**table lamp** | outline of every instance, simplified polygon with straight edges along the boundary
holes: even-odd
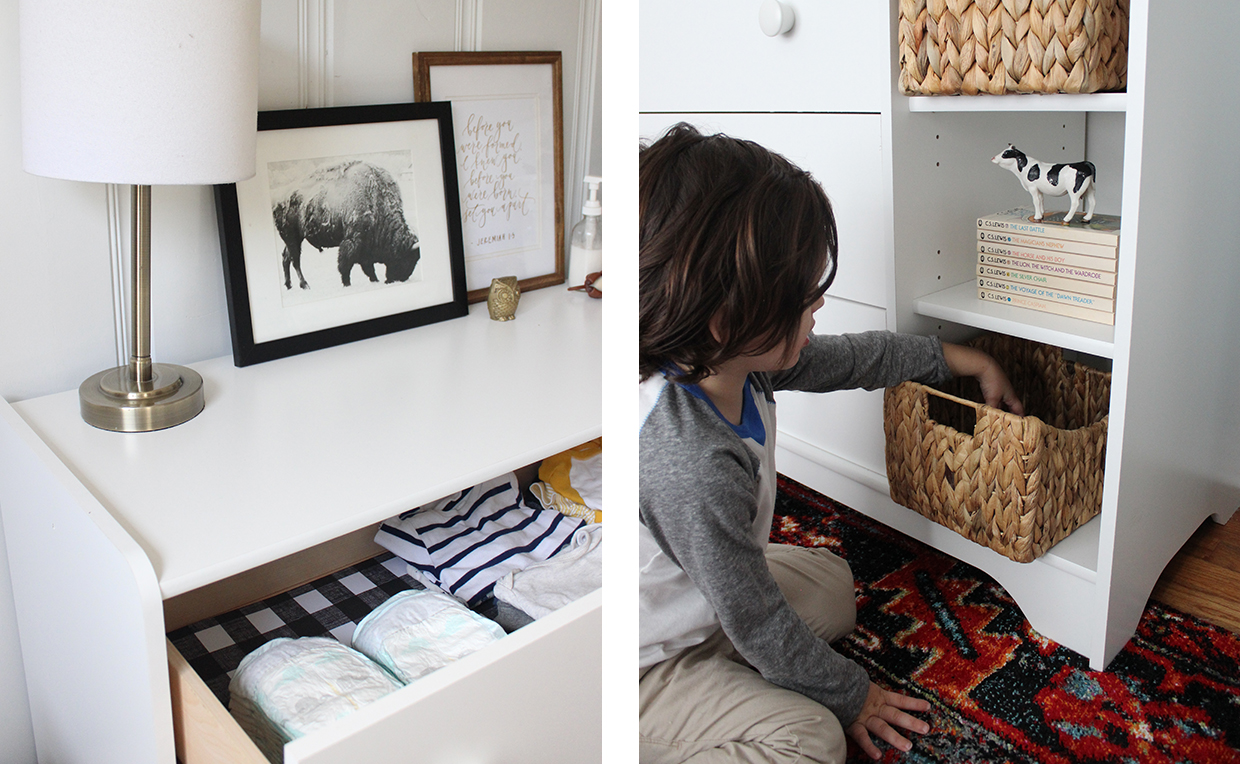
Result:
[[[150,348],[150,191],[153,184],[220,184],[247,179],[254,174],[256,140],[259,0],[21,0],[19,9],[23,162],[26,171],[40,176],[81,181],[132,185],[131,357],[128,364],[92,375],[79,387],[82,416],[87,423],[108,430],[130,432],[157,430],[178,425],[196,416],[204,407],[202,376],[187,367],[152,362]]]

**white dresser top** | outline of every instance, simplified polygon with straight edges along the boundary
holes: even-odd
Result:
[[[230,356],[190,365],[204,377],[206,409],[194,419],[178,427],[152,433],[120,434],[92,428],[80,419],[77,389],[15,404],[15,408],[147,553],[166,599],[371,524],[601,435],[601,301],[553,287],[523,294],[514,322],[490,321],[485,304],[474,304],[466,317],[244,368],[235,368]]]

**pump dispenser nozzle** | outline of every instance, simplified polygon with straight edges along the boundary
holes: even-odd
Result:
[[[567,279],[571,288],[582,286],[590,275],[602,272],[602,214],[601,191],[602,178],[597,176],[585,176],[586,192],[582,210],[583,218],[572,228]]]
[[[582,210],[583,215],[601,215],[602,206],[601,201],[601,188],[602,178],[595,176],[585,176],[584,181],[586,184],[586,195]]]

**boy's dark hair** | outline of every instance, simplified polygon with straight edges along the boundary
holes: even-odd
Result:
[[[642,380],[659,371],[672,370],[679,382],[694,383],[709,375],[718,364],[744,353],[761,354],[784,342],[797,342],[802,313],[822,295],[834,280],[837,264],[837,231],[829,199],[808,172],[755,143],[722,135],[705,135],[681,122],[654,143],[641,147],[639,163],[639,369]]]

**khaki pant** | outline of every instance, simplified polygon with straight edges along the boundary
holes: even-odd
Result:
[[[640,758],[643,764],[734,762],[844,762],[847,740],[839,722],[827,708],[805,696],[767,682],[741,658],[721,629],[706,641],[644,671],[640,677]],[[771,544],[767,551],[767,563],[785,598],[816,634],[831,642],[851,632],[855,626],[856,610],[852,575],[847,563],[827,550]]]

